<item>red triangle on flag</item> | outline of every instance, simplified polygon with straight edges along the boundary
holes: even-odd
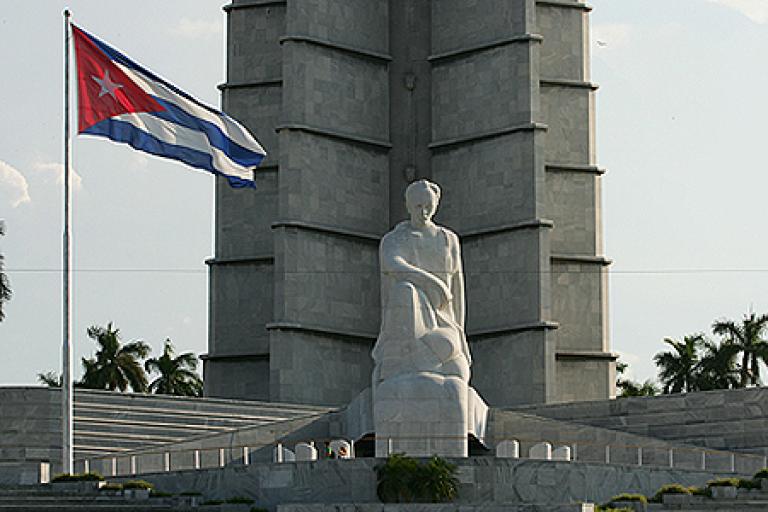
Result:
[[[86,33],[72,25],[74,38],[77,67],[78,97],[78,111],[79,115],[78,132],[81,132],[101,121],[125,113],[162,111],[166,109],[143,90],[131,79],[103,52],[97,46]]]

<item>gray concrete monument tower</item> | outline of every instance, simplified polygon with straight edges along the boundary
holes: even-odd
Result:
[[[596,167],[594,145],[594,87],[589,78],[588,6],[576,0],[236,0],[228,6],[228,66],[222,106],[252,130],[270,155],[256,175],[258,190],[231,190],[223,180],[217,184],[215,257],[210,262],[210,331],[205,373],[206,395],[319,404],[345,404],[371,383],[371,351],[380,323],[378,244],[382,235],[407,216],[402,194],[410,181],[425,177],[441,185],[444,194],[436,219],[461,237],[467,293],[467,331],[473,356],[472,385],[491,406],[604,398],[613,394],[614,360],[607,342],[606,282],[600,207],[600,168]]]

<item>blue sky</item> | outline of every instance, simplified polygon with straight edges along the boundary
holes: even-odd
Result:
[[[611,347],[630,363],[635,378],[655,377],[651,356],[664,348],[661,339],[707,330],[715,318],[737,318],[749,309],[768,313],[768,245],[765,241],[766,137],[768,74],[764,61],[768,51],[768,0],[593,0],[592,77],[601,86],[597,98],[597,162],[608,169],[602,185],[606,256],[614,260],[610,280]],[[76,23],[212,106],[220,104],[216,85],[224,81],[224,14],[218,1],[182,0],[120,2],[51,0],[5,3],[0,14],[0,59],[6,74],[0,82],[0,219],[5,219],[8,233],[0,242],[14,291],[4,323],[0,323],[0,384],[34,384],[37,372],[60,368],[60,325],[61,170],[62,10],[69,5]],[[180,350],[205,353],[207,334],[207,275],[204,260],[212,255],[213,177],[97,138],[78,137],[74,141],[74,165],[79,177],[75,194],[75,329],[76,360],[94,349],[84,332],[88,326],[113,321],[127,339],[143,338],[159,353],[163,340],[169,336]]]

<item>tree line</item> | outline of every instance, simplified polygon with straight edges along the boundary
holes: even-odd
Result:
[[[665,337],[664,342],[672,349],[657,353],[654,357],[654,362],[658,369],[658,376],[661,389],[650,380],[640,383],[623,378],[628,365],[621,362],[617,364],[617,387],[620,391],[620,396],[650,396],[662,392],[663,394],[740,388],[762,385],[760,362],[768,364],[768,342],[764,337],[768,324],[768,315],[761,315],[751,312],[744,315],[740,322],[726,319],[717,320],[711,325],[712,334],[721,338],[714,341],[701,332],[685,336],[680,340]]]
[[[148,358],[152,349],[145,342],[138,340],[123,344],[118,329],[110,322],[105,327],[92,326],[87,329],[87,336],[97,344],[97,350],[93,357],[82,358],[83,378],[75,383],[75,387],[116,391],[124,392],[130,388],[133,392],[186,396],[202,396],[203,383],[196,371],[198,362],[197,356],[190,352],[177,355],[170,339],[165,340],[162,356],[154,358]],[[38,373],[38,381],[52,387],[61,387],[63,378],[54,372]]]

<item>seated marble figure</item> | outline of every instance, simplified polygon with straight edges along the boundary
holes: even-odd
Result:
[[[440,199],[441,191],[437,185],[426,180],[420,180],[411,184],[406,191],[406,205],[411,218],[400,223],[382,239],[380,247],[382,318],[381,329],[372,354],[374,360],[373,385],[373,412],[377,441],[377,456],[384,456],[388,450],[416,455],[442,455],[467,456],[467,432],[482,435],[487,407],[469,386],[471,358],[464,331],[464,284],[459,240],[456,234],[432,221]]]

